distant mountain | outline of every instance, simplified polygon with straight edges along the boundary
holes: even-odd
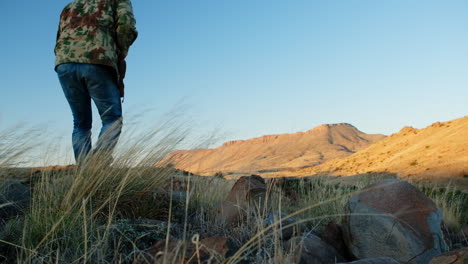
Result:
[[[293,171],[287,174],[298,176],[302,176],[323,173],[330,175],[352,175],[370,172],[387,172],[394,173],[404,176],[412,176],[418,178],[459,178],[468,177],[468,116],[462,118],[446,122],[437,122],[423,129],[417,129],[410,127],[405,127],[401,131],[390,136],[378,142],[367,148],[345,158],[332,160],[315,167]]]
[[[236,174],[281,171],[316,166],[328,160],[346,157],[386,137],[379,134],[372,135],[363,133],[350,124],[341,123],[339,124],[322,125],[308,131],[289,134],[269,135],[247,140],[230,141],[215,149],[204,149],[176,151],[168,156],[165,161],[173,164],[176,168],[203,175],[212,175],[217,172]]]

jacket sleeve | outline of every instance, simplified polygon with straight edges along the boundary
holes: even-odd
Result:
[[[136,25],[136,21],[134,17],[132,5],[130,0],[117,0],[116,19],[116,42],[119,52],[119,58],[123,59],[127,56],[129,48],[133,43],[136,39],[138,35],[135,25]]]
[[[60,38],[62,30],[62,19],[64,12],[65,12],[70,8],[71,4],[71,3],[67,5],[62,11],[60,15],[58,27],[56,37],[56,46]],[[54,52],[56,55],[56,51],[54,48]]]

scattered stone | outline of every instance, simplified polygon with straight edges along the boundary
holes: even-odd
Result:
[[[387,179],[371,185],[364,189],[358,194],[351,197],[345,209],[347,213],[344,218],[343,229],[345,243],[352,254],[358,259],[374,258],[384,256],[408,263],[426,264],[435,256],[448,250],[442,229],[443,217],[441,211],[436,207],[435,203],[416,188],[407,182],[393,179]]]
[[[31,192],[29,187],[23,184],[16,182],[10,181],[12,182],[5,182],[0,188],[0,222],[5,222],[9,219],[18,215],[22,214],[22,211],[29,207],[31,202]]]
[[[286,249],[291,252],[291,259],[292,263],[301,264],[327,264],[346,261],[334,248],[323,241],[317,236],[313,235],[309,235],[306,237],[294,237],[287,241],[285,245]]]
[[[353,260],[353,258],[351,254],[347,248],[343,237],[343,231],[341,226],[334,221],[330,221],[325,228],[322,234],[321,235],[322,240],[328,244],[334,247],[341,256],[348,260]]]
[[[243,216],[245,216],[250,206],[262,206],[265,201],[266,191],[266,187],[264,179],[256,174],[251,176],[245,176],[240,178],[234,185],[228,195],[216,219],[219,222],[224,222],[230,226],[239,225],[242,223]]]
[[[386,257],[382,257],[380,258],[364,259],[351,262],[347,262],[347,264],[404,264],[392,258]],[[345,264],[343,263],[337,263],[340,264]]]
[[[276,222],[277,224],[276,229],[274,228],[271,230],[276,230],[279,232],[280,238],[280,239],[285,241],[289,239],[294,235],[298,236],[299,235],[300,235],[301,230],[301,226],[298,224],[294,224],[298,221],[295,218],[291,217],[288,218],[287,216],[288,215],[278,211],[271,211],[265,220],[265,226],[269,226],[274,224]],[[281,231],[280,233],[279,231],[280,229]]]
[[[465,249],[460,249],[452,251],[436,256],[431,260],[429,264],[467,264],[468,262],[468,248],[463,248]]]

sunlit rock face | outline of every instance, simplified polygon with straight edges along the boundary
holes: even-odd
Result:
[[[433,257],[444,252],[448,249],[442,229],[443,219],[442,213],[436,206],[434,202],[412,185],[405,181],[390,179],[370,185],[359,193],[351,197],[346,207],[346,214],[343,225],[345,242],[348,248],[357,259],[373,258],[386,256],[407,263],[427,264]]]

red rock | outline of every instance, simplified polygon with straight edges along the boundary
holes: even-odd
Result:
[[[441,211],[436,207],[435,203],[416,188],[407,182],[393,179],[381,181],[369,186],[351,198],[346,207],[347,214],[344,219],[343,227],[345,242],[348,248],[357,259],[375,258],[384,256],[393,258],[399,261],[415,263],[428,263],[432,257],[446,251],[447,247],[441,226],[443,218]]]
[[[249,207],[253,205],[260,206],[265,202],[266,188],[264,179],[257,175],[253,175],[251,176],[245,176],[240,178],[234,185],[228,195],[217,217],[217,221],[220,221],[232,226],[241,224],[241,222],[246,210],[248,211]]]

